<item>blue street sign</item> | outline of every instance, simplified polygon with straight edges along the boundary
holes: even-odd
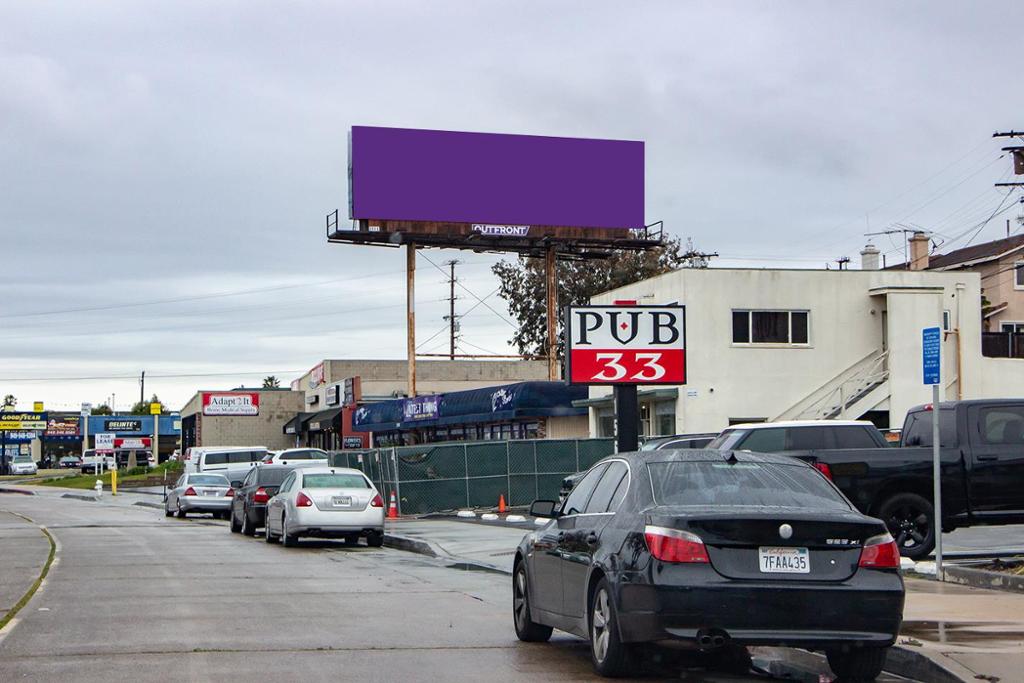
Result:
[[[923,380],[924,385],[940,385],[941,367],[941,327],[931,327],[922,329],[922,346]]]

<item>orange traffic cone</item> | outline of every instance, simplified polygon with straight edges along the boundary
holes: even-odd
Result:
[[[390,519],[395,519],[399,517],[398,512],[395,492],[391,490],[390,494],[388,511],[387,516]]]
[[[501,494],[499,499],[498,512],[503,513],[507,512],[507,507],[505,499],[503,494]]]

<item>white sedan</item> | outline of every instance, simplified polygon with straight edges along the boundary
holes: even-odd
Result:
[[[365,537],[370,547],[381,547],[384,539],[384,506],[382,498],[370,480],[360,470],[328,467],[303,467],[291,472],[267,506],[265,529],[266,542],[270,543],[281,540],[285,546],[295,546],[300,537],[344,538],[348,544],[355,544],[360,537]]]

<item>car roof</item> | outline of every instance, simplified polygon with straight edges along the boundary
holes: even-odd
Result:
[[[276,451],[274,455],[282,455],[286,454],[290,452],[301,451],[318,451],[326,453],[327,452],[322,449],[314,447],[297,447]]]
[[[190,478],[197,476],[215,476],[220,477],[227,480],[227,476],[219,472],[189,472],[185,475]]]
[[[363,472],[357,469],[340,467],[318,466],[314,467],[304,467],[300,468],[303,475],[316,474],[354,474],[363,476]]]
[[[725,430],[744,429],[753,429],[806,427],[821,426],[875,426],[872,422],[861,420],[794,420],[792,421],[785,421],[754,423],[746,423],[731,425]]]
[[[739,450],[722,450],[706,449],[668,449],[615,454],[604,459],[601,462],[625,456],[632,462],[652,463],[657,462],[736,462],[790,465],[797,465],[811,467],[807,462],[786,455],[769,453],[761,453]]]

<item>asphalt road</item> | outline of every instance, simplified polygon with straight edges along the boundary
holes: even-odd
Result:
[[[292,550],[229,533],[224,522],[204,518],[181,520],[164,518],[161,511],[140,507],[113,507],[81,501],[40,496],[0,495],[0,509],[21,513],[48,527],[58,543],[57,559],[46,582],[0,639],[0,680],[153,681],[205,681],[231,677],[256,680],[451,681],[594,680],[585,643],[558,633],[548,645],[517,642],[511,624],[509,578],[502,574],[451,569],[436,560],[391,549],[348,548],[332,542],[307,541]],[[750,674],[739,676],[696,668],[696,662],[685,660],[684,665],[650,672],[647,680],[764,681],[771,677]],[[38,552],[38,547],[7,543],[3,553]]]

